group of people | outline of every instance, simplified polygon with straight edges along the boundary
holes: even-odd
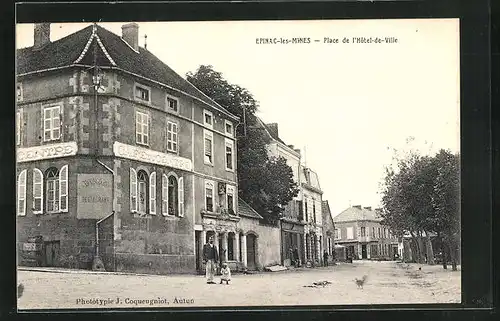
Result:
[[[226,262],[221,262],[217,248],[214,244],[214,240],[213,236],[210,236],[207,243],[203,246],[203,263],[205,264],[207,284],[217,284],[214,281],[215,275],[217,271],[218,265],[220,263],[220,272],[221,276],[220,280],[220,284],[226,283],[228,285],[231,278],[231,272]],[[292,265],[296,267],[300,267],[300,261],[299,252],[297,247],[290,249],[290,256]],[[329,255],[326,249],[323,254],[323,265],[328,266]],[[333,261],[335,262],[335,251],[332,252]]]
[[[214,242],[213,236],[210,236],[207,244],[204,245],[203,250],[203,262],[206,266],[206,274],[207,284],[215,284],[214,279],[217,270],[217,266],[220,261],[217,247],[213,244]],[[230,268],[226,265],[228,263],[222,262],[220,271],[221,275],[220,284],[224,282],[228,285],[231,278],[231,273]]]

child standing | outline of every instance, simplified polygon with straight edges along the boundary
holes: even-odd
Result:
[[[220,284],[224,283],[222,282],[225,281],[227,285],[231,278],[231,272],[228,266],[227,267],[227,263],[223,263],[222,265],[221,272],[221,279]]]

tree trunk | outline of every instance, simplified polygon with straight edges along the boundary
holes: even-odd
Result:
[[[447,246],[449,250],[451,261],[452,267],[452,271],[457,271],[456,247],[453,237],[449,237],[448,239],[447,237]]]
[[[441,249],[441,254],[442,252],[441,259],[442,259],[443,269],[447,269],[447,260],[448,254],[447,247],[445,243],[445,241],[443,237],[439,236],[440,243]]]
[[[411,236],[411,241],[410,245],[412,253],[412,262],[420,262],[420,252],[418,244],[418,242],[414,233],[412,232],[410,232]]]
[[[426,230],[425,232],[426,236],[425,238],[427,254],[427,264],[432,265],[436,264],[435,263],[434,257],[434,253],[432,245],[431,239],[428,232]]]
[[[421,264],[422,264],[426,263],[425,256],[426,258],[424,244],[421,232],[418,232],[417,239],[419,254],[419,259],[418,263]]]

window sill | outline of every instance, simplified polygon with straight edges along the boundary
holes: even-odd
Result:
[[[139,218],[151,218],[152,216],[156,216],[156,214],[152,214],[144,212],[131,211],[131,215],[132,213],[134,217]]]
[[[60,214],[64,214],[69,212],[67,211],[56,211],[52,212],[33,212],[34,215],[41,215]],[[27,216],[25,215],[24,215],[22,216]]]
[[[133,100],[144,104],[151,105],[151,101],[149,100],[144,100],[136,97],[135,96]]]
[[[226,171],[229,172],[234,173],[234,169],[230,169],[226,167]]]
[[[56,142],[62,142],[62,139],[60,138],[56,139],[46,140],[45,139],[41,142],[44,144],[50,144]]]
[[[204,161],[204,164],[212,167],[214,166],[214,164],[210,162]]]
[[[179,220],[182,218],[180,217],[175,215],[167,214],[163,214],[163,216],[165,219],[166,220]]]
[[[143,147],[149,147],[149,144],[145,143],[137,142],[136,140],[136,144]]]

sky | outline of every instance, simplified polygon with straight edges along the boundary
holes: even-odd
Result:
[[[398,20],[332,20],[296,21],[186,22],[139,22],[139,45],[144,47],[144,35],[147,35],[147,49],[182,76],[197,69],[199,65],[210,65],[231,83],[247,88],[259,103],[258,116],[268,123],[279,123],[279,136],[287,143],[301,149],[305,164],[318,173],[324,201],[328,199],[333,217],[352,205],[379,207],[380,203],[379,185],[384,176],[384,166],[391,164],[395,149],[402,151],[415,148],[425,154],[432,154],[442,148],[455,152],[459,151],[459,23],[457,19],[402,19]],[[53,23],[51,27],[51,42],[86,27],[90,23]],[[18,24],[16,31],[17,49],[33,45],[33,24]],[[311,44],[257,44],[257,38],[276,38],[310,37]],[[397,43],[353,43],[353,37],[377,38],[396,37]],[[103,27],[121,36],[121,23],[99,23]],[[325,38],[338,39],[339,43],[325,43]],[[349,43],[342,42],[344,38],[350,39]],[[408,143],[409,136],[414,138]]]

